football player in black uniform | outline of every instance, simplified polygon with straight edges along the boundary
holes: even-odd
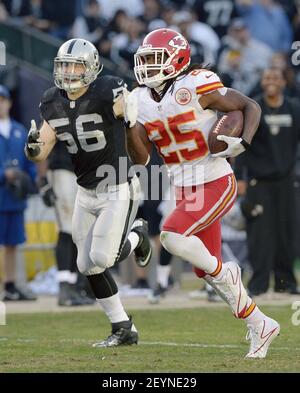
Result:
[[[138,336],[136,329],[124,309],[119,297],[117,286],[108,269],[118,262],[124,259],[134,250],[138,266],[147,266],[151,256],[151,248],[147,235],[146,224],[143,220],[134,221],[138,207],[140,188],[138,179],[130,168],[130,163],[126,152],[122,122],[116,118],[123,112],[118,107],[124,87],[124,80],[111,76],[104,76],[97,78],[102,69],[97,49],[88,41],[81,39],[73,39],[66,42],[60,47],[54,62],[54,79],[56,87],[52,87],[45,92],[41,100],[40,109],[43,120],[42,127],[38,131],[33,120],[25,149],[28,158],[37,162],[45,160],[53,148],[57,140],[64,141],[70,154],[77,179],[78,187],[72,222],[72,236],[78,250],[77,264],[80,272],[87,276],[97,301],[101,306],[112,324],[112,334],[105,340],[94,344],[94,346],[106,347],[138,343]]]
[[[91,292],[84,276],[78,272],[77,265],[77,248],[72,239],[72,219],[77,190],[77,184],[70,156],[65,146],[64,142],[57,142],[44,165],[40,165],[40,179],[39,183],[41,196],[45,205],[49,207],[54,207],[55,216],[58,229],[58,238],[55,251],[57,270],[57,280],[59,285],[58,302],[59,306],[67,306],[90,305],[94,303],[95,300],[86,295]]]

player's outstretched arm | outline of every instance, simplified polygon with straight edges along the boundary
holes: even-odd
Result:
[[[148,138],[147,133],[143,125],[138,122],[136,122],[134,126],[130,128],[126,125],[126,146],[128,154],[135,165],[136,164],[143,165],[147,165],[150,159],[152,148],[152,144]]]
[[[199,98],[199,103],[203,109],[210,109],[217,110],[223,112],[228,112],[238,110],[242,111],[244,116],[244,127],[242,137],[244,141],[250,144],[257,130],[259,124],[261,113],[261,109],[259,105],[253,100],[246,96],[236,90],[228,88],[224,95],[217,91],[204,95]]]
[[[31,127],[28,134],[27,141],[25,148],[25,153],[28,159],[35,162],[39,162],[43,161],[47,158],[54,146],[56,142],[56,136],[55,132],[45,120],[40,129],[37,129],[36,124],[34,120],[31,120]]]

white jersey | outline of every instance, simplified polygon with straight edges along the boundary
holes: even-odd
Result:
[[[192,71],[188,74],[178,78],[165,94],[160,102],[156,102],[152,97],[150,88],[144,87],[139,87],[134,90],[138,97],[138,121],[144,125],[149,138],[156,146],[168,167],[175,186],[188,186],[206,183],[215,180],[232,172],[232,168],[224,158],[212,158],[208,146],[208,135],[217,118],[217,113],[209,109],[203,110],[199,103],[199,96],[218,90],[222,93],[226,92],[225,88],[216,74],[205,69]]]

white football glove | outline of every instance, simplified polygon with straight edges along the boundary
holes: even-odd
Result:
[[[138,106],[137,97],[135,93],[131,92],[128,91],[126,87],[124,87],[123,90],[124,113],[124,117],[125,121],[129,128],[133,128],[136,123],[138,115]]]
[[[216,158],[219,157],[226,158],[231,157],[235,157],[240,154],[244,152],[246,149],[241,142],[244,140],[242,138],[225,136],[226,135],[218,135],[217,138],[218,140],[223,141],[228,145],[227,149],[223,151],[218,153],[212,154],[212,157]]]
[[[31,127],[28,133],[27,142],[28,147],[34,149],[32,148],[38,147],[44,145],[44,142],[39,142],[38,140],[40,136],[40,133],[38,129],[37,128],[36,123],[34,119],[32,119],[31,122]]]
[[[25,147],[25,152],[27,156],[33,158],[40,154],[40,146],[44,146],[44,142],[38,140],[40,136],[40,132],[37,128],[35,120],[31,120],[31,127],[28,133],[27,140]]]

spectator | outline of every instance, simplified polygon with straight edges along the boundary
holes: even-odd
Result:
[[[16,255],[17,245],[21,244],[25,241],[24,218],[24,211],[26,206],[25,199],[29,192],[36,175],[36,169],[34,164],[27,160],[24,153],[24,147],[27,136],[27,132],[23,126],[10,118],[9,112],[11,105],[11,100],[9,91],[2,85],[0,85],[0,245],[4,245],[4,267],[3,271],[4,287],[4,300],[35,300],[35,298],[31,293],[18,289],[15,284],[16,280]]]
[[[55,206],[55,213],[58,229],[58,239],[55,252],[58,272],[57,275],[57,280],[59,284],[58,306],[72,306],[93,304],[95,302],[79,291],[77,283],[80,276],[82,282],[88,284],[86,278],[78,272],[76,260],[77,260],[77,249],[72,239],[71,230],[72,232],[72,218],[77,189],[76,177],[73,170],[71,159],[63,143],[57,142],[53,149],[45,166],[41,164],[40,171],[40,193],[46,206],[51,207]]]
[[[147,177],[143,176],[143,172],[141,173],[140,180],[144,198],[138,210],[137,217],[145,219],[148,223],[149,230],[149,234],[157,254],[159,255],[159,263],[157,267],[158,272],[157,273],[158,283],[162,275],[163,273],[166,281],[165,290],[167,290],[170,266],[161,268],[161,265],[169,265],[168,261],[172,258],[169,253],[162,248],[159,237],[160,233],[160,223],[162,216],[158,210],[160,204],[164,193],[165,181],[168,177],[167,170],[155,148],[152,153],[150,162],[147,166]],[[149,288],[145,274],[145,269],[137,268],[137,281],[133,287],[136,288]],[[161,270],[167,270],[165,274]],[[163,262],[167,260],[167,264]]]
[[[10,17],[14,17],[17,18],[27,16],[31,14],[31,0],[2,0],[2,2],[10,16]]]
[[[6,8],[4,4],[0,0],[0,22],[3,22],[7,20],[8,18],[8,13]]]
[[[97,45],[102,36],[105,29],[107,25],[107,21],[101,14],[101,9],[100,5],[97,0],[88,0],[85,6],[84,10],[84,14],[77,17],[74,24],[72,31],[72,37],[79,37],[88,40],[93,43]]]
[[[278,52],[279,53],[274,53],[272,57],[270,66],[275,68],[279,68],[285,76],[286,82],[284,94],[288,96],[296,98],[300,96],[300,88],[299,81],[297,81],[295,71],[291,66],[289,62],[286,54]],[[257,95],[261,93],[261,86],[258,81],[257,85],[251,93],[250,95],[253,96]]]
[[[254,38],[265,43],[274,51],[288,53],[291,49],[291,47],[293,36],[291,24],[284,10],[281,5],[276,4],[274,0],[236,0],[239,14],[243,17],[250,31],[251,35]]]
[[[144,9],[142,14],[139,17],[143,23],[144,22],[147,25],[154,20],[159,19],[160,19],[161,11],[161,5],[159,0],[143,0],[144,5]]]
[[[203,59],[203,63],[208,64],[215,64],[217,52],[219,48],[220,44],[219,39],[217,35],[210,26],[204,23],[197,21],[194,14],[188,11],[180,11],[175,13],[172,21],[174,25],[178,27],[181,33],[184,34],[194,48],[194,53],[191,54],[196,57],[200,57]]]
[[[112,47],[112,41],[119,35],[125,36],[128,31],[128,27],[130,20],[126,12],[122,10],[118,10],[110,22],[105,30],[102,38],[99,44],[99,50],[101,55],[105,57],[110,58],[111,51]]]
[[[230,23],[233,17],[237,17],[237,14],[235,6],[235,0],[213,0],[215,1],[207,0],[194,0],[193,8],[201,22],[204,22],[214,29],[214,30],[218,35],[221,39],[226,33],[228,29]]]
[[[239,90],[245,94],[249,94],[259,81],[261,71],[265,68],[270,65],[272,54],[272,50],[266,45],[252,38],[249,31],[246,26],[245,22],[241,18],[237,18],[232,21],[229,29],[228,34],[223,40],[224,49],[220,52],[218,67],[219,71],[222,75],[226,74],[227,78],[231,79],[227,85]]]
[[[295,9],[293,15],[293,20],[294,36],[294,40],[296,41],[300,41],[300,0],[295,0]]]
[[[123,33],[117,35],[112,39],[111,44],[111,49],[110,58],[120,67],[125,71],[133,67],[134,63],[134,54],[140,45],[142,41],[142,36],[145,31],[145,25],[140,19],[130,18]]]
[[[127,14],[130,16],[135,16],[135,17],[142,14],[144,9],[143,0],[125,0],[127,1],[121,0],[98,0],[103,11],[103,15],[107,20],[111,20],[114,16],[118,10],[122,10]]]
[[[294,204],[294,177],[293,173],[296,160],[297,143],[300,138],[300,103],[284,95],[285,81],[284,75],[280,69],[269,68],[264,71],[261,80],[263,94],[256,98],[262,109],[262,115],[258,131],[252,142],[251,147],[242,155],[236,158],[236,176],[238,180],[238,189],[240,194],[245,196],[242,208],[247,220],[247,232],[250,264],[253,270],[253,274],[249,283],[249,289],[253,296],[265,293],[269,287],[270,273],[274,271],[276,292],[298,293],[296,280],[293,271],[293,255],[294,217],[295,213]]]
[[[60,39],[65,39],[69,37],[72,26],[75,21],[77,10],[77,0],[73,1],[69,0],[42,0],[42,17],[46,27],[48,23],[48,32],[52,35]]]

